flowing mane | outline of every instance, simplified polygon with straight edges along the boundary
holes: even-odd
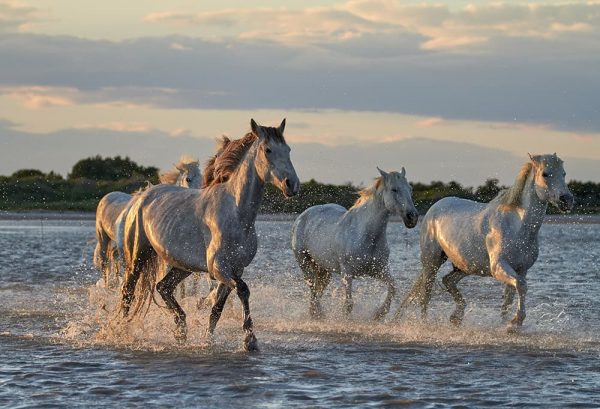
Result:
[[[252,145],[257,140],[258,136],[253,132],[249,132],[242,138],[235,140],[231,140],[227,137],[223,136],[217,145],[217,153],[206,162],[204,170],[203,188],[206,187],[226,182],[231,175],[237,168]],[[281,143],[285,143],[285,139],[278,129],[273,127],[261,127],[261,131],[267,141],[276,141]]]
[[[161,184],[176,184],[181,173],[180,169],[193,167],[197,167],[199,165],[199,161],[193,158],[189,155],[182,155],[177,163],[169,170],[160,174],[159,179]]]
[[[205,164],[203,171],[202,189],[208,186],[214,181],[215,163],[216,159],[222,154],[225,149],[232,141],[226,136],[222,135],[220,139],[217,139],[216,152]]]
[[[373,197],[383,182],[383,178],[384,177],[380,176],[376,178],[374,183],[370,186],[359,191],[359,197],[352,206],[349,210],[351,210],[358,207]]]
[[[494,203],[503,204],[509,206],[520,206],[522,203],[522,196],[525,185],[527,180],[530,173],[533,168],[533,162],[528,162],[521,167],[521,168],[513,186],[507,189],[500,191],[497,196],[493,200]]]

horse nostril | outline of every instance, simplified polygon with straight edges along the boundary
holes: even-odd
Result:
[[[291,184],[288,178],[285,178],[284,181],[286,187],[291,189]]]
[[[562,194],[561,196],[560,194],[559,200],[564,203],[570,203],[572,200],[572,196],[567,194]]]

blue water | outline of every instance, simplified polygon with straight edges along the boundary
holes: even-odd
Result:
[[[237,299],[227,306],[211,345],[204,335],[209,310],[196,307],[198,296],[190,296],[181,301],[188,314],[189,342],[181,347],[174,342],[172,317],[154,306],[143,321],[115,325],[112,319],[118,293],[97,285],[99,274],[91,265],[94,224],[90,221],[0,221],[0,406],[7,407],[364,407],[398,406],[407,407],[600,407],[600,225],[547,224],[541,229],[539,262],[529,271],[528,313],[522,334],[508,335],[499,314],[502,286],[488,278],[471,277],[459,284],[469,304],[462,328],[454,328],[446,322],[453,308],[451,297],[436,286],[429,320],[423,323],[411,314],[398,323],[391,314],[382,324],[368,319],[383,300],[386,287],[369,278],[355,281],[355,310],[349,320],[343,317],[339,281],[334,279],[324,297],[325,321],[316,323],[308,320],[306,288],[288,246],[291,222],[259,222],[260,246],[256,259],[243,275],[251,289],[251,306],[261,353],[248,354],[241,351],[241,316]],[[418,228],[410,231],[395,222],[387,229],[392,251],[391,265],[402,297],[418,271]],[[201,294],[206,294],[206,283],[200,279]]]

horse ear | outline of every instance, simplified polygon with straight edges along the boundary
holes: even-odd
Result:
[[[377,169],[382,177],[386,178],[388,175],[388,173],[382,170],[377,166]]]
[[[258,130],[259,126],[254,119],[251,119],[251,128],[252,132],[256,134],[258,137]]]
[[[406,173],[405,169],[406,168],[402,167],[401,172],[401,176],[405,177]]]
[[[278,128],[279,133],[282,135],[283,135],[286,123],[286,118],[284,118],[281,123],[279,127]]]
[[[529,153],[528,154],[528,155],[531,161],[535,161],[533,156]]]

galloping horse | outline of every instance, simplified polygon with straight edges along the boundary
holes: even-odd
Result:
[[[526,273],[538,258],[538,233],[544,219],[548,203],[552,203],[562,211],[567,211],[573,208],[573,197],[566,184],[562,160],[555,154],[530,156],[530,161],[523,165],[512,187],[499,193],[497,197],[487,204],[453,197],[447,197],[435,203],[424,216],[420,239],[422,271],[400,308],[398,314],[409,302],[417,301],[421,304],[422,316],[426,315],[433,284],[439,268],[447,259],[453,264],[453,270],[441,280],[456,303],[456,308],[449,320],[457,326],[462,322],[466,303],[457,287],[458,282],[468,275],[491,276],[506,285],[501,315],[506,316],[516,291],[518,298],[517,311],[507,330],[514,331],[521,327],[526,314],[525,307],[525,297],[527,290]]]
[[[411,197],[412,189],[405,177],[405,171],[388,173],[378,169],[381,175],[372,186],[360,192],[360,197],[349,211],[337,204],[327,204],[310,207],[297,218],[292,227],[292,248],[297,261],[303,271],[305,279],[310,289],[310,314],[314,319],[322,316],[320,299],[334,271],[340,273],[345,292],[345,311],[348,316],[353,308],[352,297],[352,279],[357,276],[371,276],[384,281],[388,286],[387,296],[383,304],[375,313],[375,319],[382,319],[388,312],[396,290],[388,266],[389,252],[386,231],[390,214],[400,213],[407,228],[412,228],[417,224],[418,214]]]
[[[133,197],[130,194],[116,191],[109,193],[102,198],[97,206],[96,217],[96,234],[97,244],[94,253],[94,264],[101,270],[103,277],[105,286],[109,287],[110,275],[111,269],[115,268],[118,275],[120,260],[120,251],[117,241],[117,234],[119,221],[119,217]],[[160,175],[160,183],[174,184],[184,187],[199,188],[201,183],[202,178],[199,167],[199,162],[184,155],[174,167],[175,168]]]
[[[283,136],[285,120],[276,128],[260,126],[251,119],[251,132],[241,139],[230,142],[214,164],[215,168],[213,181],[202,190],[186,189],[165,185],[154,186],[142,193],[128,213],[125,224],[124,246],[126,265],[126,274],[120,311],[126,317],[135,299],[133,314],[139,312],[143,304],[148,302],[155,288],[174,315],[176,326],[175,338],[181,342],[187,338],[186,315],[173,295],[175,286],[193,272],[208,272],[211,278],[218,281],[216,301],[212,307],[208,329],[209,334],[213,333],[229,294],[234,289],[243,305],[244,348],[251,351],[257,348],[249,306],[249,288],[242,279],[243,270],[253,259],[257,250],[257,239],[255,221],[264,192],[265,183],[270,182],[280,189],[287,198],[299,192],[299,181],[290,159],[290,149]],[[155,261],[163,261],[171,266],[170,271],[157,283]]]

